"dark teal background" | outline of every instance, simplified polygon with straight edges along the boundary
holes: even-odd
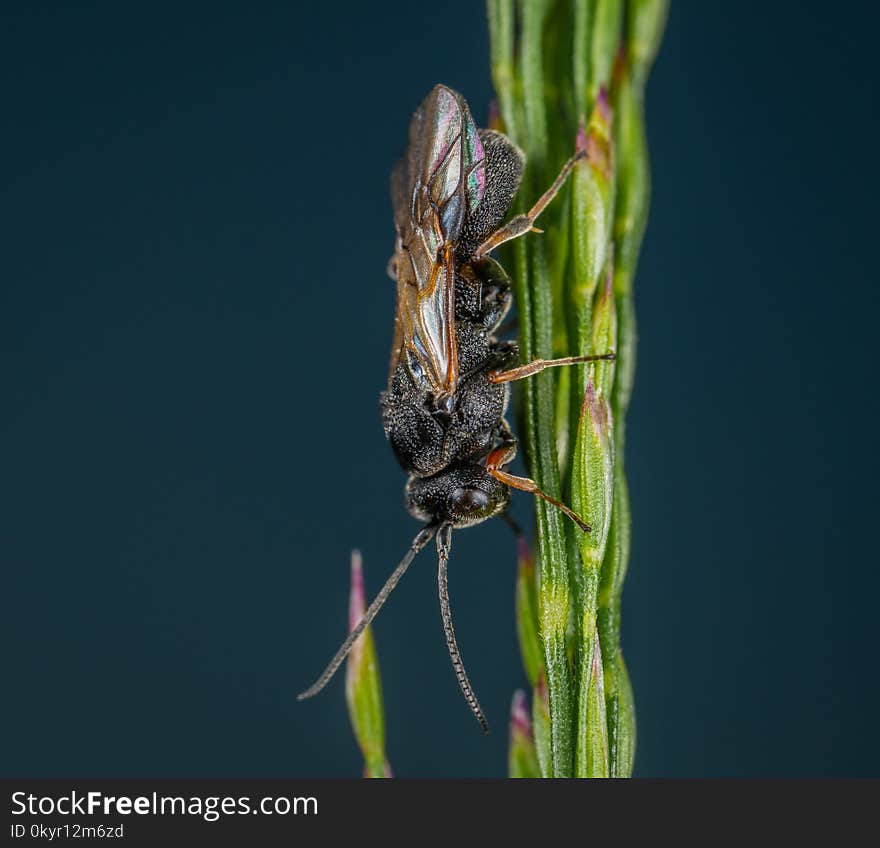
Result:
[[[482,121],[491,92],[482,4],[446,3],[30,4],[4,12],[0,38],[2,180],[0,234],[0,545],[3,625],[2,772],[10,776],[352,776],[362,768],[347,722],[341,677],[311,703],[294,702],[344,636],[349,549],[361,546],[371,592],[397,562],[416,529],[401,505],[402,478],[381,433],[376,400],[386,376],[395,289],[384,273],[393,238],[387,183],[413,108],[437,80],[461,89]],[[877,117],[875,11],[816,2],[712,4],[678,1],[647,94],[655,195],[637,283],[641,338],[628,444],[635,546],[624,601],[624,640],[640,714],[637,773],[644,776],[877,776],[880,759],[876,524]],[[457,691],[440,629],[433,557],[419,560],[377,622],[393,767],[400,776],[501,775],[505,769],[506,719],[511,691],[523,683],[512,617],[514,548],[507,528],[496,521],[455,537],[450,583],[460,643],[494,733],[484,739]],[[531,502],[517,495],[514,514],[530,523]]]

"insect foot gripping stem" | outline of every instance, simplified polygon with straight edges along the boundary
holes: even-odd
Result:
[[[487,471],[498,480],[515,489],[533,494],[557,508],[573,521],[585,533],[591,532],[591,527],[585,521],[566,505],[542,491],[535,481],[529,478],[520,477],[504,471],[502,467],[513,460],[516,448],[512,445],[503,445],[491,452],[487,458],[486,463]]]
[[[455,674],[463,695],[471,711],[481,726],[484,733],[488,734],[489,727],[466,673],[458,647],[453,625],[448,590],[448,560],[451,547],[452,525],[447,522],[440,527],[437,536],[438,564],[438,585],[441,614],[446,641]]]
[[[392,573],[373,602],[369,606],[361,620],[348,636],[315,683],[297,696],[297,700],[302,701],[319,693],[327,684],[351,650],[355,642],[375,617],[414,559],[417,553],[425,547],[437,530],[436,524],[430,524],[421,529],[413,541],[407,553]]]

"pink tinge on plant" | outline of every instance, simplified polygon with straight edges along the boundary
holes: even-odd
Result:
[[[531,719],[527,706],[527,701],[525,692],[521,689],[515,691],[513,697],[511,707],[511,717],[510,724],[511,736],[519,735],[532,739]]]
[[[366,602],[361,552],[357,549],[353,549],[351,553],[351,583],[349,601],[349,631],[353,630],[363,617],[366,607]],[[360,666],[365,636],[361,635],[354,644],[349,655],[347,670],[347,680],[350,680]]]
[[[363,578],[362,557],[359,549],[353,549],[351,553],[351,583],[349,603],[349,630],[353,630],[363,616],[366,608],[364,582]]]
[[[607,90],[603,85],[599,90],[596,101],[596,106],[595,106],[605,123],[610,125],[612,117],[612,112]]]
[[[546,712],[549,711],[549,696],[545,671],[542,669],[538,677],[535,689],[535,696],[537,700]]]
[[[607,301],[612,301],[613,297],[614,263],[614,244],[612,243],[609,247],[608,251],[607,268],[604,287],[600,289],[599,296]]]
[[[607,402],[598,394],[594,384],[591,379],[586,387],[581,413],[582,419],[585,414],[589,415],[594,433],[602,439],[607,439],[609,431],[610,417],[610,412]]]
[[[590,166],[606,181],[610,181],[612,177],[610,138],[611,134],[612,110],[606,89],[602,87],[599,92],[588,122],[586,126],[583,120],[579,122],[576,140],[576,150],[586,152],[586,159]]]
[[[385,767],[384,778],[389,778],[389,779],[394,777],[392,770],[390,766],[386,760]],[[365,766],[363,774],[363,779],[370,779],[371,777],[369,766]]]
[[[587,136],[585,123],[582,118],[579,122],[576,140],[576,150],[581,151],[587,151]]]
[[[533,568],[533,557],[527,541],[524,536],[519,536],[517,539],[517,554],[518,564],[521,569],[527,570]]]

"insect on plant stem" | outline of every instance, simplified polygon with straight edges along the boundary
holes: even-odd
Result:
[[[615,357],[613,353],[520,363],[516,343],[499,340],[496,334],[513,301],[511,280],[498,262],[486,255],[494,248],[534,229],[534,222],[558,192],[584,151],[577,151],[563,166],[555,180],[528,212],[503,223],[522,179],[526,156],[505,135],[494,130],[478,130],[462,95],[440,84],[430,92],[412,118],[407,149],[392,171],[391,190],[397,239],[394,257],[388,265],[397,281],[397,308],[388,386],[379,399],[384,429],[398,463],[409,476],[404,494],[409,513],[425,523],[412,546],[315,684],[298,697],[309,698],[326,685],[366,626],[371,622],[419,551],[437,533],[439,591],[442,622],[453,669],[468,706],[484,730],[489,729],[463,665],[452,622],[448,590],[448,567],[452,530],[472,526],[508,511],[511,487],[532,493],[563,512],[587,533],[590,527],[566,505],[544,492],[534,480],[510,474],[503,468],[515,459],[517,442],[504,416],[510,399],[507,384],[553,367]]]

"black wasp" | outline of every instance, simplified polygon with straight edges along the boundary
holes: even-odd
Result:
[[[519,366],[517,345],[494,336],[512,303],[511,282],[500,264],[488,256],[492,249],[533,229],[534,221],[556,194],[583,152],[568,160],[552,185],[529,211],[501,224],[519,187],[525,163],[524,153],[499,131],[477,129],[463,96],[440,84],[430,92],[412,118],[407,149],[392,171],[391,190],[398,242],[388,270],[397,282],[397,309],[388,388],[380,397],[384,431],[402,468],[409,474],[404,497],[410,514],[425,522],[406,555],[314,685],[300,695],[299,700],[316,695],[334,674],[365,627],[371,622],[419,551],[436,535],[439,560],[438,583],[444,633],[456,676],[469,707],[486,732],[489,728],[466,674],[456,642],[448,596],[447,569],[453,529],[474,525],[507,510],[511,487],[532,493],[559,508],[586,532],[590,528],[567,507],[543,492],[534,481],[503,470],[515,457],[516,441],[504,417],[509,399],[509,382],[533,375],[549,367],[613,358],[613,353],[536,361]]]

